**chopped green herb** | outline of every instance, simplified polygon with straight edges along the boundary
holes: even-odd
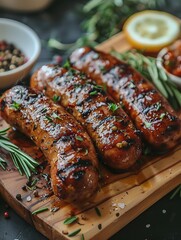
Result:
[[[135,88],[135,84],[132,82],[130,82],[129,86],[132,90],[133,89]]]
[[[46,119],[50,122],[54,121],[53,120],[51,117],[46,115],[45,118]]]
[[[81,236],[81,240],[85,240],[84,235],[83,233]]]
[[[14,101],[11,105],[10,107],[16,109],[14,110],[19,110],[20,108],[20,104]]]
[[[60,101],[61,97],[57,95],[54,95],[53,97],[53,101],[56,102]]]
[[[79,136],[74,137],[79,141],[83,141],[83,138]]]
[[[98,216],[101,216],[101,213],[98,207],[95,207],[95,210]]]
[[[25,173],[25,174],[27,177],[29,179],[31,175],[31,171],[35,172],[36,168],[39,164],[32,158],[25,153],[21,151],[21,149],[14,144],[10,142],[8,138],[3,135],[6,135],[9,128],[5,129],[0,131],[0,147],[8,151],[9,152],[15,166],[21,175]],[[6,163],[6,161],[0,157],[0,165],[4,170]]]
[[[162,113],[161,115],[160,113],[160,119],[163,119],[166,115],[166,113]]]
[[[69,69],[71,66],[69,61],[68,60],[64,63],[63,67],[67,69]]]
[[[113,103],[109,103],[108,106],[111,111],[114,112],[118,109],[119,109],[119,106],[117,104]]]
[[[40,208],[32,212],[32,215],[35,215],[48,210],[50,209],[47,207],[42,207],[44,208]]]
[[[94,91],[93,91],[89,93],[91,97],[92,96],[97,95],[98,92],[96,90]]]
[[[66,225],[68,225],[76,221],[77,221],[78,217],[76,216],[72,216],[70,217],[69,217],[66,219],[65,220],[63,223]]]
[[[106,70],[105,66],[100,66],[99,68],[102,73],[105,73],[106,71]]]
[[[162,104],[159,102],[155,104],[156,111],[157,111],[161,108]]]
[[[151,128],[151,125],[153,125],[149,122],[145,121],[144,123],[146,128]]]
[[[87,150],[89,149],[85,149],[85,155],[87,155],[89,151]]]
[[[63,119],[61,118],[54,112],[52,115],[53,118],[61,120]]]
[[[41,113],[43,113],[47,112],[47,108],[42,108]]]
[[[77,229],[77,230],[72,232],[68,234],[68,237],[72,237],[78,234],[81,230],[82,229]]]

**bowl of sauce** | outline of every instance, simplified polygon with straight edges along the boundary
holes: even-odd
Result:
[[[168,76],[170,81],[171,81],[180,88],[181,88],[181,39],[176,41],[173,44],[167,47],[162,49],[158,54],[157,59],[158,60],[157,62],[158,66],[162,68],[166,73]]]

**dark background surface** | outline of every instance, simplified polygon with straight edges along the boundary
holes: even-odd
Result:
[[[85,0],[60,0],[56,0],[47,10],[35,13],[29,13],[27,14],[23,13],[11,12],[7,10],[0,9],[0,17],[3,17],[18,20],[28,25],[36,31],[42,42],[42,51],[38,62],[35,68],[43,64],[52,62],[56,54],[61,55],[65,60],[66,56],[64,52],[54,51],[48,48],[46,42],[51,37],[55,38],[63,42],[68,43],[74,42],[82,33],[80,23],[84,17],[80,13],[81,4],[85,3]],[[181,198],[177,196],[170,200],[171,192],[130,223],[111,238],[111,240],[169,240],[181,240]],[[8,208],[10,219],[6,219],[2,216],[6,210],[6,204],[3,200],[3,196],[0,196],[0,240],[12,240],[16,239],[23,240],[46,240],[47,238],[43,236],[35,230],[36,229],[28,224],[15,213],[12,209]],[[181,0],[170,1],[168,0],[166,5],[161,9],[170,12],[181,18]],[[0,38],[2,38],[1,33],[0,34]]]

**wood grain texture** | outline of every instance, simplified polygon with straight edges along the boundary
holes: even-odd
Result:
[[[65,203],[57,199],[54,195],[46,198],[34,197],[32,190],[23,191],[22,186],[26,184],[27,180],[24,176],[20,176],[18,172],[10,167],[8,171],[0,170],[0,192],[3,197],[14,210],[23,218],[48,238],[52,240],[69,239],[73,239],[80,240],[83,233],[85,240],[92,239],[99,240],[107,239],[123,227],[175,187],[181,182],[181,144],[167,155],[146,159],[144,159],[145,163],[137,171],[119,174],[112,173],[102,166],[101,169],[102,178],[105,180],[100,184],[100,188],[96,195],[82,206],[77,206]],[[108,51],[113,48],[121,52],[129,49],[130,47],[126,41],[123,34],[119,34],[98,46],[98,49]],[[25,139],[26,144],[22,149],[33,156],[38,156],[42,160],[41,152],[31,143],[27,143]],[[33,211],[42,207],[47,207],[50,209],[57,205],[60,209],[56,212],[47,211],[36,215],[32,215]],[[64,219],[73,214],[78,216],[78,222],[67,226],[63,223]],[[78,229],[81,229],[80,233],[75,236],[70,238],[65,233],[70,233]],[[44,196],[45,189],[39,188],[39,196]],[[16,197],[17,192],[22,195],[22,201],[18,201]],[[6,123],[2,119],[0,123],[0,129],[5,127]],[[95,208],[97,206],[101,213],[101,217],[96,213]],[[28,196],[33,197],[30,202],[26,201]],[[10,161],[5,153],[0,153],[4,156]],[[18,139],[14,138],[14,142],[18,143]]]

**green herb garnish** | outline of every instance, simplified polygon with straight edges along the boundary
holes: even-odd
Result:
[[[83,141],[83,138],[79,136],[74,137],[79,141]]]
[[[98,216],[101,216],[101,213],[98,207],[95,207],[95,210]]]
[[[14,101],[10,106],[12,108],[16,110],[19,110],[20,108],[20,104]]]
[[[118,109],[120,108],[117,104],[113,103],[109,103],[108,106],[109,109],[113,112],[114,112]]]
[[[69,217],[66,219],[65,220],[63,223],[66,225],[68,225],[76,221],[77,221],[78,217],[76,216],[72,216],[70,217]]]
[[[160,115],[160,119],[163,119],[166,115],[166,113],[161,113]]]
[[[8,151],[9,152],[15,166],[18,170],[21,175],[25,174],[28,177],[26,178],[30,178],[31,174],[31,172],[35,172],[37,166],[39,165],[35,160],[25,153],[21,151],[21,149],[14,144],[10,142],[8,138],[3,135],[6,135],[9,128],[0,131],[0,147]],[[0,158],[0,166],[4,169],[6,162],[4,159]]]
[[[91,96],[97,95],[98,91],[96,90],[91,92],[88,94]]]
[[[50,122],[54,121],[53,120],[50,116],[46,115],[45,118],[47,120]]]
[[[68,234],[68,237],[72,237],[78,234],[81,230],[82,229],[78,229]]]
[[[53,118],[61,120],[63,119],[61,118],[54,112],[52,115]]]
[[[85,240],[84,234],[81,235],[81,240]]]
[[[56,104],[56,102],[60,101],[61,97],[57,95],[55,95],[53,96],[53,100]]]
[[[50,209],[47,207],[42,207],[44,208],[40,208],[32,212],[32,215],[35,215],[48,210]]]
[[[144,123],[146,128],[151,128],[152,123],[145,121]]]

